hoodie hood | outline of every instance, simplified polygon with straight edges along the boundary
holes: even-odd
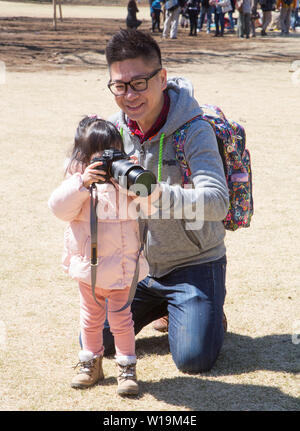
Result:
[[[168,94],[170,98],[170,108],[167,121],[161,130],[161,132],[168,136],[172,134],[185,123],[195,117],[202,114],[203,112],[194,96],[194,91],[192,83],[188,79],[180,77],[173,77],[168,79],[167,86]]]

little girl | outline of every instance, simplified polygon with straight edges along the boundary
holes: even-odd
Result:
[[[70,384],[74,388],[88,388],[104,378],[102,367],[102,359],[104,351],[102,334],[105,317],[105,300],[108,299],[108,320],[114,337],[116,350],[116,362],[119,369],[117,394],[123,395],[139,393],[136,375],[135,335],[130,306],[118,312],[127,302],[130,287],[135,270],[140,243],[138,222],[136,218],[125,217],[122,209],[122,219],[119,215],[120,205],[132,205],[134,201],[117,183],[108,182],[96,185],[98,194],[97,212],[98,216],[98,263],[95,293],[97,301],[104,305],[102,309],[94,299],[91,286],[90,258],[91,254],[90,225],[90,195],[89,188],[92,184],[105,181],[105,172],[100,170],[102,162],[89,163],[96,156],[100,157],[105,149],[114,148],[123,151],[123,140],[114,125],[95,116],[89,116],[81,120],[76,132],[74,145],[66,172],[66,179],[52,194],[49,200],[49,207],[57,217],[69,223],[65,231],[63,263],[64,270],[74,279],[78,280],[80,296],[80,327],[83,350],[79,351],[79,371]],[[145,278],[148,272],[148,266],[143,254],[139,260],[139,280]]]

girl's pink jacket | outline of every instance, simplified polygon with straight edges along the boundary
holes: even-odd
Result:
[[[131,284],[136,265],[138,251],[140,247],[139,226],[136,218],[135,203],[127,194],[109,184],[97,185],[98,195],[98,205],[97,209],[98,221],[98,266],[96,287],[107,289],[123,289]],[[49,207],[57,217],[69,223],[65,231],[64,238],[63,269],[74,279],[91,284],[90,267],[91,244],[90,235],[90,192],[83,185],[81,173],[77,172],[65,180],[52,194],[48,202]],[[148,275],[148,265],[143,253],[140,257],[140,281]]]

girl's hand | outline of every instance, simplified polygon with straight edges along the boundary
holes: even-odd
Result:
[[[82,173],[82,178],[84,187],[89,188],[89,187],[92,183],[96,183],[100,181],[105,183],[106,179],[105,177],[106,173],[106,172],[102,170],[95,169],[95,167],[100,166],[104,163],[100,161],[101,162],[96,162],[91,164],[87,166],[83,174]]]

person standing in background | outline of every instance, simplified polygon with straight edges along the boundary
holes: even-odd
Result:
[[[242,1],[238,9],[239,9],[238,26],[238,36],[243,39],[245,35],[248,40],[250,36],[251,8],[252,10],[252,0],[242,0]]]
[[[297,31],[296,30],[297,23],[299,19],[298,15],[299,7],[299,0],[297,0],[295,9],[292,10],[291,15],[291,27],[293,31]]]
[[[164,2],[165,4],[165,12],[166,10],[163,32],[162,37],[166,39],[170,33],[170,39],[177,39],[177,34],[179,17],[181,9],[185,4],[185,0],[169,0]]]
[[[233,14],[235,10],[235,0],[230,0],[231,5],[231,9],[232,10],[228,11],[228,15],[230,24],[230,33],[234,33],[234,30],[235,26],[234,21]]]
[[[161,4],[160,0],[155,0],[151,2],[151,5],[150,10],[152,21],[152,30],[153,34],[155,32],[155,28],[157,28],[158,32],[162,32],[161,28],[160,27],[160,15],[162,12],[161,8]]]
[[[293,9],[296,9],[296,0],[277,0],[277,8],[280,9],[280,18],[281,32],[281,36],[288,36],[291,23],[291,13]]]
[[[210,0],[210,4],[214,7],[215,25],[216,26],[215,37],[219,37],[217,36],[223,37],[224,33],[225,23],[224,14],[225,16],[224,7],[226,8],[230,4],[230,0],[222,0],[218,1],[214,0]],[[230,6],[230,10],[231,10],[231,6]]]
[[[250,29],[251,35],[252,37],[256,37],[256,22],[260,17],[259,13],[257,11],[258,0],[254,0],[253,4],[252,5],[250,21]]]
[[[205,20],[205,16],[207,18],[206,27],[206,32],[209,33],[210,33],[211,30],[210,30],[212,18],[212,12],[213,8],[210,4],[209,0],[201,0],[201,8],[200,13],[199,30],[201,30],[203,26]]]
[[[138,20],[136,16],[137,12],[139,12],[139,10],[138,8],[135,0],[131,0],[128,2],[127,9],[128,12],[126,20],[126,24],[128,28],[137,28],[141,25],[142,21]]]
[[[188,0],[187,4],[187,8],[189,16],[190,26],[190,31],[189,36],[197,36],[197,23],[198,17],[200,10],[200,0]]]
[[[231,0],[219,0],[218,3],[219,6],[221,6],[222,11],[224,18],[227,12],[228,14],[233,11]],[[224,19],[224,28],[225,26],[225,17]]]
[[[272,18],[272,11],[275,10],[275,1],[277,0],[261,0],[260,3],[263,14],[262,21],[262,26],[261,35],[263,36],[267,36],[266,29],[267,31],[267,28],[271,22]]]

